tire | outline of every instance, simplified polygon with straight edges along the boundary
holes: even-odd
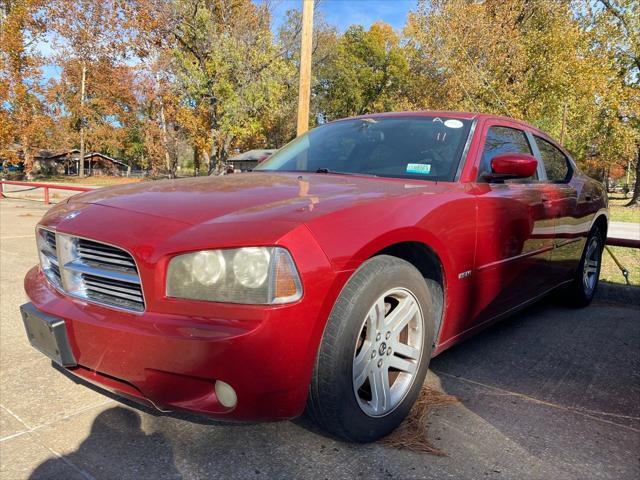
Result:
[[[434,330],[442,310],[442,290],[436,282],[424,278],[413,265],[396,257],[381,255],[368,260],[353,275],[344,287],[333,308],[327,323],[318,353],[310,387],[307,415],[329,434],[353,442],[371,442],[389,434],[399,425],[409,412],[418,395],[424,381],[432,353]],[[387,390],[383,387],[385,376],[389,385]],[[407,327],[401,327],[407,321]]]
[[[573,280],[566,291],[568,304],[576,308],[582,308],[588,306],[592,301],[596,291],[599,279],[604,241],[603,235],[598,227],[593,227],[587,238],[583,253]]]

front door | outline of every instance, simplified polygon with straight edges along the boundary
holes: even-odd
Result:
[[[474,281],[476,313],[474,323],[481,323],[503,313],[538,295],[550,279],[549,262],[553,246],[554,222],[539,182],[540,170],[532,178],[492,182],[484,179],[485,172],[490,172],[490,160],[498,154],[511,152],[533,154],[533,149],[525,132],[513,126],[491,125],[486,127],[486,136],[479,167],[477,189],[477,236]]]

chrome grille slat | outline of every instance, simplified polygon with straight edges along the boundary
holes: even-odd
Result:
[[[105,278],[112,280],[125,282],[135,284],[139,284],[140,282],[137,274],[126,273],[111,269],[112,268],[97,268],[80,261],[74,261],[64,265],[64,268],[73,271]]]
[[[78,250],[83,254],[101,256],[99,257],[104,257],[117,259],[126,260],[133,263],[128,255],[124,255],[111,252],[107,251],[104,251],[94,248],[85,247],[79,246]]]
[[[55,264],[50,268],[51,272],[56,280],[56,284],[59,285],[61,284],[61,280],[59,268],[57,264]]]
[[[59,266],[57,259],[57,258],[54,253],[52,253],[48,251],[43,251],[42,253],[46,256],[53,265],[57,267]]]
[[[131,300],[138,302],[141,302],[142,300],[141,296],[133,295],[128,294],[119,292],[115,292],[112,290],[88,284],[87,290],[94,291],[121,298]]]
[[[78,244],[78,248],[82,249],[83,248],[89,248],[101,251],[108,252],[118,255],[128,257],[130,255],[120,249],[112,246],[84,239],[79,239]]]
[[[133,262],[109,257],[105,257],[97,255],[86,253],[82,250],[80,250],[80,257],[83,259],[88,259],[96,261],[101,262],[118,265],[130,266],[135,268],[135,264]]]
[[[52,248],[55,253],[56,247],[56,240],[55,235],[53,232],[49,231],[45,231],[45,238],[47,242]]]
[[[141,298],[142,296],[140,288],[132,285],[118,282],[106,282],[93,279],[95,278],[90,276],[84,275],[85,281],[88,287],[94,286],[97,287],[124,293],[137,296]]]
[[[117,247],[70,235],[58,234],[46,229],[39,229],[38,234],[43,241],[40,250],[47,264],[46,276],[55,287],[70,295],[108,306],[135,312],[143,312],[145,307],[144,297],[136,263],[129,253]],[[65,286],[73,285],[72,291],[67,291]]]

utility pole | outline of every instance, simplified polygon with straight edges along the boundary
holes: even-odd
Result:
[[[566,102],[563,106],[562,123],[560,138],[560,143],[564,148],[564,144],[566,132],[567,107],[567,106]]]
[[[297,125],[297,135],[299,136],[308,131],[310,102],[311,68],[312,44],[313,18],[314,0],[303,0],[300,65],[299,84],[299,95]]]

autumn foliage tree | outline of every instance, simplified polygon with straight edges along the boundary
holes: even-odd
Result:
[[[530,122],[563,142],[580,163],[601,175],[611,162],[625,162],[635,154],[633,145],[640,134],[628,120],[631,105],[630,92],[619,80],[619,60],[614,53],[615,47],[606,41],[601,30],[593,28],[594,22],[585,23],[570,1],[547,1],[531,2],[527,0],[471,2],[461,0],[441,1],[421,0],[416,12],[410,16],[405,33],[413,53],[414,65],[434,73],[424,76],[423,95],[418,107],[483,111],[510,116]]]
[[[278,148],[295,136],[300,34],[300,11],[288,10],[275,33],[269,2],[248,0],[13,0],[2,3],[2,70],[0,74],[0,158],[24,160],[29,170],[36,148],[88,148],[115,156],[154,175],[177,176],[179,164],[194,166],[194,172],[220,170],[233,153],[253,148]],[[313,40],[311,125],[351,115],[393,110],[440,109],[480,111],[506,115],[527,121],[561,140],[581,166],[601,178],[625,178],[636,172],[635,205],[640,191],[640,116],[639,3],[631,0],[596,0],[585,2],[566,0],[418,0],[402,30],[379,21],[368,27],[352,24],[341,33],[316,11]],[[44,62],[56,64],[58,73],[46,82],[41,69]],[[56,55],[45,59],[39,46],[49,43]]]
[[[95,78],[109,74],[100,67],[114,64],[125,55],[128,37],[125,26],[123,4],[117,0],[108,1],[96,0],[56,0],[48,4],[48,13],[57,40],[56,45],[59,52],[58,58],[60,63],[74,62],[78,66],[75,79],[68,78],[68,84],[76,84],[77,98],[73,105],[68,105],[68,110],[73,113],[77,120],[75,124],[79,133],[80,159],[80,176],[84,176],[85,137],[87,128],[90,124],[88,116],[94,112],[87,106],[87,94],[93,87],[87,80],[88,71]],[[100,101],[101,97],[93,97]]]
[[[0,71],[0,158],[15,163],[22,159],[27,175],[33,170],[33,159],[35,151],[47,146],[47,134],[52,126],[42,95],[41,69],[42,59],[35,47],[45,30],[45,24],[41,15],[44,2],[37,0],[20,0],[11,2],[4,2],[0,14],[0,48],[2,69]]]
[[[321,68],[319,73],[324,81],[319,83],[316,88],[319,104],[328,118],[333,119],[379,111],[403,110],[409,107],[406,101],[411,74],[408,61],[399,36],[388,24],[374,23],[368,31],[359,25],[351,26],[337,42],[335,52]]]

